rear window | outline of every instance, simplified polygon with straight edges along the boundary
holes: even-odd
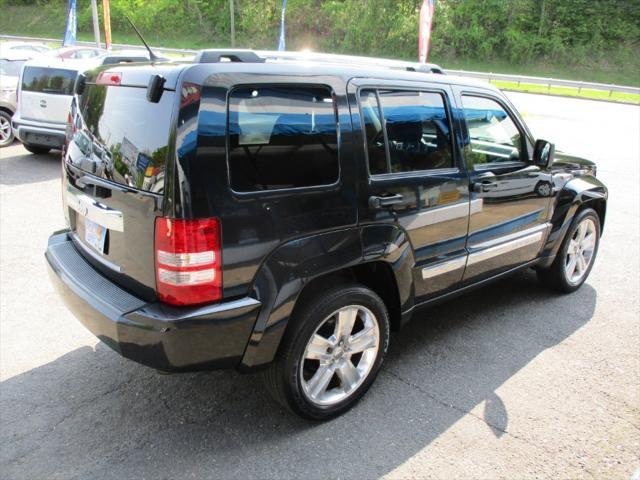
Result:
[[[77,72],[73,70],[60,69],[43,67],[25,67],[22,79],[21,91],[30,91],[50,94],[71,95],[77,74]]]
[[[158,104],[147,101],[145,88],[88,85],[80,101],[80,111],[86,130],[76,133],[75,143],[84,154],[81,158],[74,160],[80,168],[90,173],[127,186],[157,193],[163,192],[173,100],[172,92],[165,90]],[[87,141],[92,148],[87,149]]]
[[[243,87],[234,89],[231,93],[229,103],[229,164],[232,189],[237,192],[246,192],[328,185],[335,183],[339,176],[338,150],[336,113],[332,91],[326,87],[287,85],[277,86]]]
[[[20,71],[22,66],[25,62],[25,60],[16,60],[0,59],[0,75],[13,76],[17,77],[20,75]]]

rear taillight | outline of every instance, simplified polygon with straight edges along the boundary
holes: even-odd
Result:
[[[198,219],[188,220],[157,217],[155,227],[156,283],[158,296],[161,301],[174,305],[191,305],[216,301],[221,298],[222,286],[221,253],[221,233],[220,224],[217,218]]]

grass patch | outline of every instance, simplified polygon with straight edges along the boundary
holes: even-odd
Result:
[[[494,80],[490,83],[503,90],[517,91],[522,92],[547,94],[582,98],[638,104],[640,105],[640,94],[627,93],[621,92],[612,92],[582,88],[563,87],[553,86],[549,87],[545,85],[511,82]]]

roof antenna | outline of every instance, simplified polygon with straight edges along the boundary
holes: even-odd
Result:
[[[144,45],[148,51],[149,53],[149,57],[151,62],[158,61],[159,57],[156,56],[147,43],[140,32],[136,27],[132,21],[128,16],[125,16],[125,17],[132,27]]]

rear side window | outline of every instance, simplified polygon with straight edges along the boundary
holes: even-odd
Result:
[[[74,83],[77,75],[77,71],[62,69],[58,69],[43,67],[24,67],[21,90],[51,94],[72,95]]]
[[[450,126],[443,95],[435,92],[399,90],[373,90],[367,89],[360,92],[360,103],[367,143],[369,167],[371,175],[431,170],[454,167]]]
[[[332,92],[328,87],[293,86],[268,86],[236,88],[231,92],[229,102],[228,135],[229,165],[232,190],[239,192],[246,192],[328,185],[337,182],[339,175],[339,169],[336,112]]]
[[[160,194],[164,187],[164,175],[168,152],[168,143],[174,95],[166,90],[158,103],[151,103],[146,98],[146,88],[87,85],[80,102],[80,112],[84,121],[85,130],[77,132],[74,142],[84,155],[76,159],[80,168],[87,172],[127,186]]]

